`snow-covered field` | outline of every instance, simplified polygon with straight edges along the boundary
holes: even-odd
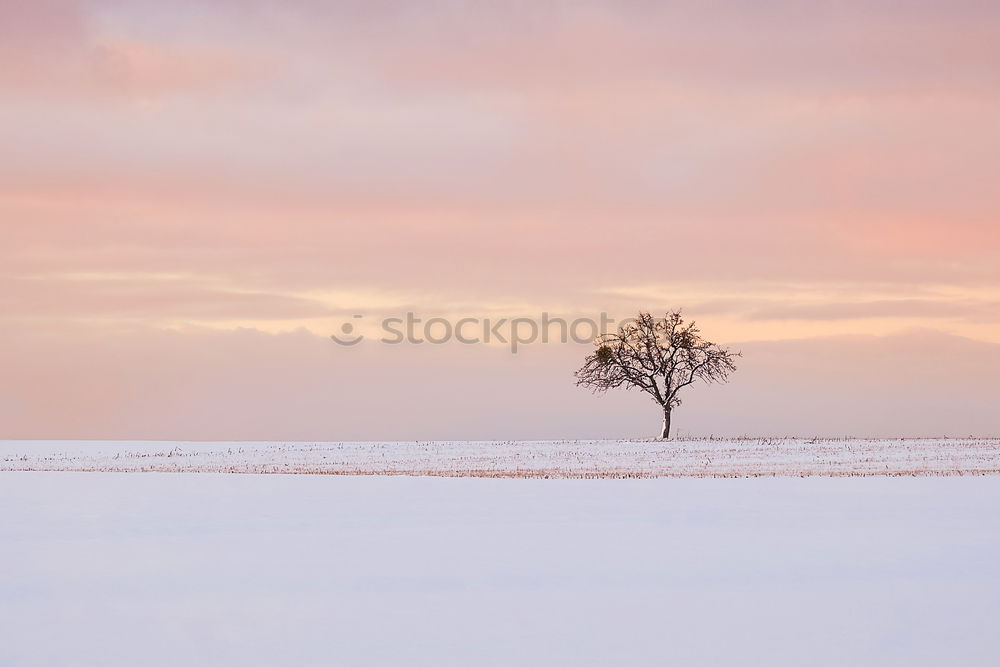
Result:
[[[0,472],[0,666],[324,665],[997,665],[1000,656],[1000,476],[710,479],[463,479],[369,476]]]
[[[0,441],[0,470],[129,472],[134,471],[414,475],[500,477],[717,477],[752,476],[955,475],[1000,473],[1000,439],[708,439],[671,441],[385,442],[277,443],[49,441]]]

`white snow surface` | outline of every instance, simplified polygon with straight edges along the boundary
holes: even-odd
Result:
[[[489,479],[376,476],[0,472],[0,665],[7,667],[98,665],[109,667],[197,665],[273,666],[384,665],[969,665],[1000,665],[1000,476],[702,479]]]
[[[202,442],[0,441],[0,470],[28,470],[41,471],[299,473],[501,477],[663,477],[937,475],[1000,474],[1000,439],[853,439],[745,438],[741,439],[562,441],[408,442]]]

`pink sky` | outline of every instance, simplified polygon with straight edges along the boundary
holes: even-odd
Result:
[[[1000,417],[988,401],[1000,369],[1000,9],[981,2],[725,3],[202,2],[0,1],[0,437],[177,438],[422,438],[644,435],[655,426],[655,409],[637,394],[596,398],[572,386],[571,374],[586,348],[548,345],[514,356],[491,347],[335,346],[326,337],[357,312],[368,322],[414,309],[425,316],[591,315],[684,307],[710,336],[745,349],[744,367],[730,387],[694,391],[676,419],[681,433],[924,434],[1000,432]]]

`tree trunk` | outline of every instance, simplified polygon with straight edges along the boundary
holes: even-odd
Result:
[[[659,439],[669,439],[670,435],[671,421],[671,408],[664,408],[663,413],[663,420],[662,431]]]

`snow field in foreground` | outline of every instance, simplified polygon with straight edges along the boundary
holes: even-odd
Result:
[[[963,477],[562,480],[257,475],[0,472],[0,664],[6,666],[59,665],[154,666],[188,664],[276,665],[665,665],[994,665],[1000,663],[1000,476]]]

